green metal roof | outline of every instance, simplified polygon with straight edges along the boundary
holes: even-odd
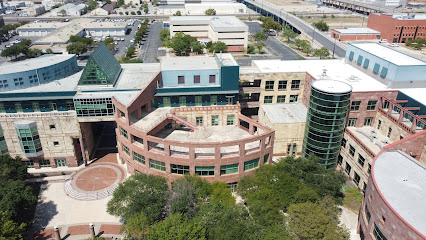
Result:
[[[110,85],[114,84],[119,75],[121,70],[121,66],[107,47],[103,41],[90,56],[80,79],[78,85]]]

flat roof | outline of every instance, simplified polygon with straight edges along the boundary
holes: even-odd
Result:
[[[74,54],[54,54],[50,55],[44,55],[36,58],[30,59],[25,60],[12,63],[5,63],[0,65],[0,74],[8,74],[27,71],[38,69],[50,66],[67,60],[75,56]]]
[[[352,87],[348,83],[336,80],[332,80],[322,79],[321,80],[315,81],[312,82],[312,87],[314,87],[318,90],[329,93],[347,93],[352,91]]]
[[[161,58],[161,70],[163,71],[174,70],[193,70],[214,69],[219,69],[219,66],[215,58],[216,57],[167,57],[165,58]]]
[[[399,89],[399,91],[416,100],[426,106],[426,85],[425,88],[415,88]]]
[[[170,25],[201,25],[210,24],[213,30],[218,31],[234,31],[238,29],[245,31],[248,31],[248,26],[238,18],[234,16],[170,16]]]
[[[376,155],[383,149],[383,147],[387,145],[392,143],[389,138],[381,133],[380,131],[373,127],[369,126],[364,126],[359,128],[353,127],[347,127],[346,129],[352,133],[355,137],[365,144],[366,147]]]
[[[254,66],[258,67],[257,73],[274,73],[297,72],[307,72],[317,80],[322,79],[338,80],[347,83],[352,86],[352,92],[367,91],[378,91],[391,90],[387,86],[350,65],[345,63],[344,59],[331,59],[327,60],[293,60],[289,61],[283,60],[252,60],[252,66],[248,67],[246,72],[244,67],[240,67],[240,75],[245,73],[250,74],[257,72]]]
[[[231,53],[216,53],[215,56],[220,62],[223,66],[237,66],[239,65],[237,61],[235,59]]]
[[[364,27],[360,27],[362,28],[347,28],[333,29],[333,30],[338,32],[342,34],[349,34],[347,35],[354,34],[362,34],[360,35],[367,34],[381,34],[381,32],[375,30],[370,28]]]
[[[393,49],[389,48],[377,43],[370,43],[364,42],[366,43],[348,43],[351,45],[376,56],[392,63],[396,65],[401,65],[399,66],[408,65],[426,65],[426,62],[420,60],[410,56],[397,51]]]
[[[400,151],[388,151],[382,153],[378,156],[373,164],[373,180],[377,185],[377,187],[391,208],[401,216],[406,222],[423,235],[426,235],[426,208],[425,204],[426,194],[426,167],[405,153]]]
[[[307,110],[306,106],[302,103],[279,103],[277,104],[262,104],[261,107],[264,111],[268,119],[273,123],[295,123],[306,122]]]
[[[36,22],[38,23],[33,22],[26,24],[17,28],[18,31],[21,30],[43,29],[56,29],[67,25],[71,23],[68,22],[52,21],[44,21],[40,22]]]

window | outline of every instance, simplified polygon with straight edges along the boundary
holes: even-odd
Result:
[[[264,164],[266,164],[267,163],[269,158],[269,154],[265,154],[267,155],[264,155]]]
[[[142,145],[143,145],[143,139],[136,136],[133,136],[134,143],[135,142],[136,142]]]
[[[38,131],[36,127],[31,128],[17,129],[17,131],[22,151],[25,153],[37,153],[43,150],[42,149],[42,148],[40,139]]]
[[[194,75],[194,84],[196,84],[200,83],[200,75]]]
[[[22,106],[21,102],[15,102],[14,106],[15,105],[16,112],[23,112]]]
[[[389,128],[388,131],[387,137],[389,138],[390,137],[392,132],[392,128]]]
[[[6,80],[0,80],[0,88],[7,88],[8,86],[8,81]]]
[[[349,176],[351,171],[351,166],[347,163],[346,164],[345,171]]]
[[[367,204],[365,206],[365,212],[367,220],[367,222],[369,222],[371,218],[371,213],[369,211]],[[366,186],[366,184],[363,185]]]
[[[46,167],[51,167],[50,160],[46,159],[40,159],[39,162],[39,164],[41,168]]]
[[[389,107],[389,103],[390,105],[389,101],[385,100],[383,104],[383,109],[388,109]]]
[[[226,165],[222,165],[221,167],[220,174],[223,175],[229,174],[236,173],[238,172],[238,168],[239,164],[237,162],[236,164]]]
[[[353,182],[358,186],[360,181],[360,177],[355,171],[354,173],[354,177]]]
[[[342,147],[345,148],[346,148],[346,146],[347,140],[344,138],[343,137],[341,144]]]
[[[371,172],[371,165],[372,164],[368,163],[368,168],[367,171],[369,175]]]
[[[211,125],[214,126],[218,126],[219,124],[219,116],[218,115],[214,115],[213,114],[212,119]]]
[[[249,161],[244,162],[244,171],[245,171],[258,167],[259,163],[259,158],[254,159]]]
[[[281,95],[277,96],[277,103],[285,103],[285,101],[286,95]]]
[[[373,236],[374,236],[376,240],[387,240],[387,239],[380,230],[374,222]]]
[[[145,157],[135,152],[133,152],[133,159],[138,162],[144,165],[145,165]]]
[[[337,161],[337,165],[340,165],[341,166],[343,161],[343,157],[339,154]]]
[[[354,52],[351,51],[349,55],[349,60],[352,61],[354,57]]]
[[[234,115],[228,115],[227,118],[227,125],[234,125]]]
[[[361,101],[352,101],[350,109],[352,111],[359,111],[360,107]]]
[[[349,145],[349,152],[351,156],[355,156],[355,149],[350,143]]]
[[[361,66],[363,60],[363,56],[359,55],[357,61],[357,65]]]
[[[216,83],[216,75],[209,75],[209,83],[212,84]]]
[[[54,159],[56,167],[67,167],[67,164],[66,159]]]
[[[400,140],[404,139],[404,138],[401,134],[400,139]]]
[[[363,193],[365,194],[366,189],[367,185],[364,181],[363,188]]]
[[[290,103],[295,102],[299,101],[298,100],[298,95],[290,95],[290,100],[289,101]]]
[[[349,118],[348,121],[348,126],[356,126],[357,118]]]
[[[380,69],[380,65],[376,63],[375,64],[373,69],[373,73],[375,74],[379,74],[378,73]]]
[[[178,76],[178,84],[184,84],[185,83],[184,76]]]
[[[58,141],[54,141],[53,144],[55,146],[59,146],[59,142]]]
[[[203,124],[203,117],[196,117],[196,125],[198,126],[202,126]]]
[[[186,96],[179,96],[179,106],[186,106]]]
[[[124,152],[128,155],[130,155],[130,152],[128,147],[124,145],[122,145],[123,147],[122,148]]]
[[[278,90],[286,90],[287,86],[287,81],[285,80],[280,80],[278,83]]]
[[[380,130],[381,124],[382,123],[381,120],[378,120],[378,122],[377,129]]]
[[[364,61],[363,68],[367,69],[369,65],[369,59],[366,58]]]
[[[210,104],[213,105],[217,105],[217,95],[211,95],[210,98]]]
[[[163,107],[170,107],[171,105],[171,98],[169,97],[163,97]]]
[[[364,119],[364,126],[371,126],[372,124],[373,118],[372,117],[368,117]]]
[[[377,102],[378,101],[368,101],[367,108],[367,110],[375,110]]]
[[[287,155],[290,155],[291,153],[291,144],[288,144],[287,147]]]
[[[181,174],[181,175],[185,174],[189,174],[189,166],[181,165],[172,164],[170,165],[171,167],[171,173],[177,174]]]
[[[15,78],[14,81],[15,86],[19,86],[24,84],[23,78]]]
[[[272,103],[273,99],[273,96],[264,96],[264,103]]]
[[[55,129],[55,125],[53,124],[54,125],[49,125],[50,130],[51,130]]]
[[[202,106],[202,96],[195,96],[195,105],[198,106]]]
[[[274,90],[274,81],[266,81],[265,86],[265,90],[270,91],[270,90]]]
[[[196,165],[195,170],[195,174],[202,176],[214,176],[215,172],[214,174],[214,166],[201,167],[197,167]]]
[[[294,142],[292,150],[292,155],[295,155],[296,153],[297,146]]]
[[[359,154],[358,155],[358,162],[363,168],[365,163],[365,158]]]
[[[382,78],[386,78],[388,70],[386,67],[383,67],[381,71],[380,76]]]
[[[33,160],[28,160],[26,161],[22,161],[27,167],[28,168],[34,168],[34,164]]]
[[[298,80],[292,80],[291,83],[291,90],[296,90],[300,88],[300,82],[302,81]]]
[[[150,160],[150,168],[165,172],[166,171],[165,164],[166,163],[158,161],[151,159]]]
[[[128,134],[126,130],[120,127],[120,132],[123,137],[127,139],[128,139]]]

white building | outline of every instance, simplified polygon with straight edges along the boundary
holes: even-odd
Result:
[[[195,15],[193,16],[201,15],[205,15],[205,11],[208,9],[213,9],[216,11],[216,15],[232,15],[247,14],[248,12],[246,5],[239,3],[231,3],[219,2],[215,3],[207,3],[176,5],[172,5],[170,6],[166,5],[158,7],[158,15],[171,16],[180,10],[181,15]]]
[[[242,52],[242,49],[247,47],[248,37],[248,26],[236,17],[234,16],[170,16],[170,33],[172,38],[176,33],[181,32],[190,35],[204,42],[207,40],[214,42],[221,41],[228,45],[228,52]]]

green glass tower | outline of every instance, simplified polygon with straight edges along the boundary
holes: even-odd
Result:
[[[349,84],[340,81],[330,80],[317,80],[312,83],[310,99],[305,131],[303,145],[303,156],[308,157],[312,154],[316,155],[320,160],[320,164],[328,168],[334,168],[336,163],[340,148],[341,141],[343,137],[344,130],[349,107],[352,88]]]

